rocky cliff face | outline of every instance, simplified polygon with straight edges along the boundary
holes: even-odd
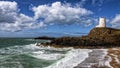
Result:
[[[113,45],[118,46],[120,46],[120,30],[119,29],[107,28],[93,28],[87,36],[77,37],[63,37],[52,40],[52,42],[48,44],[52,45],[55,44],[53,45],[67,46],[115,46]]]

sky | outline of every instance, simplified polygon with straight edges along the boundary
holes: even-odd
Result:
[[[68,36],[69,35],[76,36],[80,34],[81,33],[87,33],[98,24],[99,17],[105,17],[107,22],[107,27],[110,27],[120,29],[120,7],[119,9],[120,4],[120,0],[0,0],[0,37],[29,37],[48,36],[60,36],[64,35]]]

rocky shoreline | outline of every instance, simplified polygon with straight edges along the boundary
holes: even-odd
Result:
[[[101,67],[108,68],[109,66],[109,64],[105,64],[108,62],[109,58],[107,57],[106,59],[105,56],[107,55],[106,51],[107,53],[107,49],[92,49],[92,52],[89,53],[89,57],[87,58],[82,62],[75,67],[73,68],[103,68]]]
[[[83,48],[112,48],[114,46],[115,47],[119,47],[120,45],[120,30],[118,29],[109,28],[103,27],[105,28],[93,28],[87,36],[77,37],[65,37],[55,38],[51,40],[51,42],[42,43],[42,45],[48,46],[59,47],[68,47]]]
[[[84,50],[85,49],[89,49],[93,51],[89,53],[89,57],[87,58],[76,66],[73,68],[120,68],[120,54],[119,56],[120,52],[120,31],[119,29],[107,28],[93,28],[87,36],[77,37],[64,37],[56,38],[52,40],[51,41],[51,42],[42,43],[43,46],[49,46],[57,48],[71,47],[76,48],[80,49],[79,48]],[[37,46],[39,46],[38,44]]]
[[[89,52],[89,57],[85,59],[82,63],[79,64],[75,67],[73,68],[120,68],[120,47],[118,48],[113,48],[103,49],[105,50],[101,49],[93,49],[93,50],[90,54]]]

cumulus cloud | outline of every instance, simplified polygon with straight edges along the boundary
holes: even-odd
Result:
[[[111,23],[112,27],[119,28],[120,28],[120,14],[119,14],[115,16],[116,17],[112,19]]]
[[[44,27],[47,25],[54,24],[52,25],[57,24],[66,24],[81,23],[79,24],[85,23],[89,25],[91,21],[87,19],[82,19],[84,18],[88,18],[85,16],[91,15],[89,14],[93,14],[93,12],[84,8],[79,7],[75,6],[70,5],[72,4],[66,3],[62,4],[61,2],[55,2],[50,5],[40,5],[36,7],[35,6],[31,7],[33,12],[34,12],[34,16],[32,17],[29,16],[22,13],[20,13],[18,6],[19,5],[15,2],[5,1],[0,1],[0,30],[11,31],[19,31],[23,29],[32,29]]]
[[[5,1],[7,2],[3,1],[0,1],[0,23],[6,22],[10,23],[14,22],[15,19],[15,15],[16,16],[18,11],[17,7],[17,3],[15,2],[11,2]],[[14,17],[11,17],[12,16]]]
[[[34,28],[43,27],[44,26],[43,23],[36,23],[36,19],[35,21],[33,18],[21,13],[19,13],[19,11],[18,6],[16,2],[4,1],[0,1],[0,30],[13,31],[17,31],[21,30],[25,28]]]
[[[92,12],[84,8],[82,8],[74,6],[72,8],[71,4],[61,4],[61,2],[55,2],[50,5],[41,5],[37,7],[33,7],[33,10],[35,14],[34,19],[42,19],[43,22],[49,24],[53,23],[58,24],[66,24],[77,23],[75,22],[80,23],[81,23],[81,22],[80,18],[84,16],[86,16],[92,14]]]

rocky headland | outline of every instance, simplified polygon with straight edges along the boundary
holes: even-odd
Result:
[[[64,47],[73,47],[77,50],[76,48],[81,49],[81,51],[77,53],[84,53],[84,50],[87,49],[92,51],[88,53],[88,57],[74,67],[75,68],[120,68],[120,29],[117,29],[105,27],[96,27],[98,28],[94,28],[87,34],[89,35],[78,37],[63,37],[52,39],[51,42],[42,43],[42,45],[46,46],[50,46],[59,48]],[[73,59],[77,59],[78,57],[78,61],[76,62],[82,61],[79,59],[81,59],[83,55],[75,55]],[[62,64],[66,65],[65,63]],[[69,62],[68,59],[67,61]],[[63,60],[65,60],[64,58]],[[73,63],[75,63],[74,61]]]
[[[117,29],[105,27],[96,27],[98,28],[93,28],[89,33],[87,36],[75,37],[63,37],[52,39],[51,42],[46,43],[42,44],[46,46],[50,45],[48,46],[61,47],[78,47],[76,48],[81,47],[86,47],[87,45],[88,48],[97,47],[98,47],[98,48],[102,46],[103,47],[107,47],[120,46],[120,29]]]

